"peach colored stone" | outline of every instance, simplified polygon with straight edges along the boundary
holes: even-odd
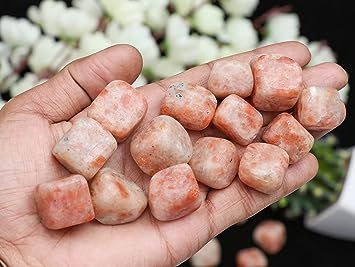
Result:
[[[117,143],[114,137],[97,122],[90,118],[80,118],[74,122],[71,128],[60,140],[55,146],[52,152],[59,162],[67,168],[70,172],[80,174],[90,180],[106,162],[117,148]]]
[[[289,161],[289,157],[286,151],[274,145],[262,143],[251,143],[246,149],[241,159],[238,174],[241,181],[245,184],[263,193],[270,194],[278,190],[282,184],[285,176]]]
[[[99,122],[103,127],[109,131],[120,141],[124,140],[137,126],[141,122],[145,115],[147,110],[147,102],[143,95],[138,92],[138,91],[125,81],[116,80],[108,84],[92,103],[88,109],[88,116]]]
[[[193,212],[199,208],[202,202],[202,198],[200,194],[199,187],[191,167],[187,164],[179,164],[160,171],[154,175],[151,179],[149,190],[149,206],[152,213],[155,218],[161,221],[168,221],[177,219],[185,216]]]
[[[213,119],[213,124],[224,133],[230,137],[236,142],[241,145],[247,145],[251,143],[256,137],[263,124],[263,119],[261,114],[252,106],[246,101],[240,97],[233,94],[225,98],[218,107],[216,111],[215,115]]]
[[[259,249],[255,247],[244,249],[243,249],[237,252],[236,257],[236,266],[239,267],[267,267],[268,265],[268,260],[264,253]]]
[[[232,60],[223,60],[215,62],[213,66],[209,77],[208,84],[208,88],[216,97],[220,98],[224,98],[231,94],[235,94],[243,98],[248,97],[252,93],[253,87],[254,82],[252,72],[249,64],[240,61]]]
[[[332,88],[314,87],[310,87],[303,90],[295,108],[295,116],[298,121],[308,130],[320,131],[329,131],[335,128],[340,125],[343,121],[345,117],[346,113],[346,109],[344,104],[341,100],[339,94],[337,90]]]
[[[194,173],[197,180],[202,183],[216,189],[221,189],[226,187],[231,184],[237,173],[240,159],[236,148],[233,143],[225,139],[212,137],[202,137],[194,145],[194,149],[192,157],[189,163]]]
[[[251,104],[259,110],[266,111],[285,111],[292,108],[296,103],[300,94],[304,87],[302,73],[302,68],[293,59],[280,55],[272,54],[270,55],[259,55],[251,61],[251,67],[254,77],[254,89],[251,98]]]
[[[91,179],[110,157],[117,148],[117,143],[113,136],[97,122],[90,118],[80,118],[74,122],[71,128],[59,141],[55,146],[52,152],[59,162],[63,164],[68,170],[74,173],[78,173],[84,176],[88,179]]]
[[[210,91],[203,87],[198,85],[185,84],[185,83],[180,82],[169,86],[164,99],[161,105],[161,114],[168,115],[176,119],[187,129],[198,131],[207,128],[213,118],[217,105],[217,101],[214,95]]]
[[[192,155],[193,149],[189,135],[180,123],[171,117],[165,115],[161,115],[156,117],[149,123],[140,129],[133,137],[130,146],[131,155],[137,164],[143,172],[151,176],[161,170],[177,164],[190,162],[189,161]]]
[[[282,222],[273,220],[265,220],[256,227],[253,232],[253,239],[255,243],[259,246],[266,252],[269,254],[276,254],[281,251],[285,244],[287,239],[286,234],[286,227]]]
[[[290,158],[290,165],[295,163],[307,155],[313,146],[314,140],[313,136],[291,115],[287,113],[281,113],[270,123],[264,131],[262,138],[267,143],[276,145],[285,150],[288,154]]]
[[[90,196],[89,188],[86,179],[80,175],[72,175],[65,178],[45,183],[38,185],[35,194],[35,199],[39,216],[43,225],[49,229],[60,229],[80,224],[91,221],[95,216]]]
[[[147,205],[147,197],[140,187],[133,182],[125,179],[124,176],[112,169],[108,168],[101,169],[93,179],[90,185],[90,190],[93,204],[96,216],[95,218],[100,222],[104,224],[111,224],[109,225],[121,224],[134,221],[143,213]]]

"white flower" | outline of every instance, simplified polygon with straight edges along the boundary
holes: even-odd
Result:
[[[98,2],[99,1],[93,0],[73,0],[72,3],[73,6],[86,12],[91,15],[99,18],[101,17],[103,12],[102,11],[101,7]]]
[[[83,53],[83,57],[93,53],[97,52],[110,46],[113,44],[112,41],[101,32],[96,32],[94,33],[85,35],[80,39],[79,44],[79,50]]]
[[[106,27],[105,33],[108,38],[114,41],[115,40],[118,38],[121,32],[121,28],[118,22],[116,21],[110,21]]]
[[[200,5],[205,2],[208,2],[205,0],[171,0],[171,1],[175,8],[177,13],[182,16],[185,16],[189,14],[193,9],[198,7]]]
[[[109,36],[113,42],[129,44],[137,48],[143,56],[144,66],[147,67],[154,63],[159,56],[159,49],[148,27],[141,24],[133,24],[127,26],[121,30],[117,36]]]
[[[221,4],[224,10],[228,13],[235,16],[241,16],[239,17],[249,16],[253,13],[259,2],[259,0],[220,0]]]
[[[13,70],[7,58],[3,57],[1,57],[0,60],[0,85],[2,85],[2,84],[7,77],[13,72]],[[1,87],[0,92],[2,92],[7,88],[2,88]]]
[[[236,49],[229,45],[224,45],[220,48],[219,53],[219,57],[227,57],[232,55],[236,53]]]
[[[58,70],[65,58],[68,57],[70,50],[64,43],[57,41],[50,37],[46,36],[40,39],[35,45],[31,54],[29,58],[29,63],[28,61],[29,66],[33,72],[38,73],[42,71],[47,69],[54,70]]]
[[[217,238],[214,238],[211,240],[194,255],[191,257],[190,262],[193,267],[216,266],[220,264],[221,259],[221,253],[222,249],[220,244]]]
[[[350,87],[348,83],[347,85],[340,90],[339,93],[341,100],[345,103],[347,103],[349,97],[349,93]]]
[[[23,78],[19,80],[10,87],[10,93],[11,97],[14,97],[32,88],[40,83],[39,79],[38,78],[35,74],[31,73],[26,73],[24,77]]]
[[[242,18],[230,18],[227,22],[224,31],[221,35],[218,36],[221,41],[229,43],[235,48],[235,52],[242,52],[253,49],[257,46],[258,42],[258,36],[257,32],[253,26],[252,22],[248,19]]]
[[[163,8],[148,8],[145,12],[145,23],[153,30],[158,31],[163,29],[166,25],[167,21],[169,17],[169,13],[165,7],[161,7]]]
[[[0,58],[8,57],[10,54],[11,50],[9,46],[5,43],[0,41]]]
[[[331,48],[327,45],[321,42],[311,42],[308,47],[310,49],[312,56],[309,66],[312,66],[320,64],[326,62],[336,62],[336,58],[334,53]]]
[[[77,8],[67,8],[64,2],[60,1],[46,0],[40,3],[39,8],[33,6],[29,8],[28,13],[29,18],[33,21],[41,25],[44,31],[49,35],[58,36],[66,38],[72,38],[76,39],[79,38],[85,34],[92,32],[95,30],[98,24],[98,18],[81,9]]]
[[[106,12],[121,24],[124,25],[129,25],[133,23],[142,23],[144,19],[144,9],[142,4],[140,1],[126,0],[100,0],[101,3]]]
[[[297,39],[300,33],[300,23],[298,15],[294,13],[284,14],[286,13],[281,13],[270,17],[266,24],[267,37],[274,42],[280,42],[293,40]]]
[[[146,85],[148,82],[144,75],[142,74],[141,73],[132,85],[132,86],[136,88],[139,87]]]
[[[215,40],[209,37],[205,36],[199,36],[201,37],[197,37],[197,49],[198,53],[197,64],[203,64],[218,58],[219,56],[219,49],[217,44]]]
[[[37,26],[32,24],[26,19],[20,18],[22,19],[18,19],[8,16],[4,16],[0,18],[0,35],[3,41],[8,44],[12,46],[30,46],[34,44],[40,35],[40,30]]]
[[[166,35],[166,39],[168,46],[168,54],[170,58],[179,63],[186,65],[195,64],[198,57],[196,38],[191,37],[189,34],[189,28],[187,22],[181,17],[177,15],[170,16],[167,24]]]
[[[222,10],[218,7],[214,5],[210,4],[205,4],[196,11],[195,12],[193,16],[193,22],[192,22],[196,29],[202,33],[207,34],[213,35],[216,34],[222,30],[224,22],[224,15]]]
[[[18,65],[29,55],[30,49],[29,47],[24,46],[20,46],[15,48],[14,48],[10,57],[10,61],[13,66],[17,66]]]
[[[170,58],[166,57],[161,57],[161,58],[157,60],[157,61],[152,69],[153,74],[157,76],[159,78],[164,78],[172,76],[181,72],[184,71],[184,66]]]

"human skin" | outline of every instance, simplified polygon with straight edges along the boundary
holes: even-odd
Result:
[[[84,225],[52,232],[41,225],[35,208],[34,193],[37,184],[49,181],[68,175],[66,169],[57,162],[51,154],[52,148],[71,124],[72,117],[85,116],[83,111],[110,81],[118,79],[132,83],[141,71],[142,60],[136,49],[126,45],[118,45],[72,63],[47,82],[14,98],[0,112],[0,258],[11,266],[174,266],[189,258],[212,238],[228,227],[246,219],[282,197],[292,192],[315,176],[318,166],[315,157],[310,154],[300,161],[289,167],[283,187],[272,195],[265,195],[245,186],[237,178],[225,189],[207,191],[206,187],[201,186],[203,201],[201,207],[190,215],[178,220],[169,222],[160,222],[152,217],[148,208],[139,219],[132,223],[115,226],[102,225],[94,221]],[[190,69],[176,76],[142,87],[140,92],[146,97],[149,107],[144,122],[148,121],[159,114],[160,103],[169,84],[180,81],[206,86],[210,70],[213,62]],[[328,63],[306,69],[303,74],[307,86],[320,86],[342,88],[347,82],[346,72],[335,63]],[[122,173],[126,178],[134,181],[147,193],[149,179],[137,166],[129,155],[129,138],[124,142],[120,143],[108,165]],[[303,66],[310,61],[310,53],[301,43],[288,42],[262,48],[251,52],[232,56],[233,58],[247,62],[256,54],[269,53],[280,53],[292,58]],[[193,141],[204,135],[218,134],[208,127],[204,132],[191,134]]]

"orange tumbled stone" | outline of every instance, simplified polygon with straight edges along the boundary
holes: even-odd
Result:
[[[35,194],[35,199],[39,216],[43,225],[49,229],[60,229],[80,224],[91,221],[95,216],[92,204],[88,185],[86,179],[80,175],[71,175],[69,177],[45,183],[38,185]]]
[[[117,143],[114,137],[96,121],[90,118],[80,118],[74,122],[71,128],[60,140],[55,146],[52,153],[60,163],[66,167],[71,172],[81,174],[87,179],[91,179],[111,156],[117,147]]]
[[[214,95],[210,91],[203,87],[198,85],[185,84],[185,83],[180,82],[169,86],[161,105],[161,114],[168,115],[176,119],[187,129],[198,131],[207,128],[213,118],[217,105],[217,101]]]
[[[246,149],[242,157],[240,162],[238,176],[243,183],[263,193],[270,194],[274,192],[280,188],[283,182],[289,162],[289,157],[286,151],[274,145],[262,143],[251,143]]]
[[[130,149],[132,157],[143,172],[149,175],[152,175],[161,170],[177,164],[190,162],[189,161],[192,155],[193,149],[189,135],[180,123],[170,116],[162,115],[156,117],[150,122],[140,129],[132,138]]]
[[[240,97],[233,94],[225,98],[218,107],[216,111],[215,115],[213,119],[213,124],[224,133],[230,137],[236,142],[241,145],[247,145],[251,143],[256,137],[261,128],[263,123],[263,119],[261,114],[252,106],[246,101]]]
[[[320,131],[329,131],[335,128],[340,125],[343,121],[345,117],[346,113],[346,109],[344,104],[341,100],[339,94],[337,90],[333,88],[321,87],[310,87],[303,90],[295,108],[295,117],[305,128],[309,130]]]
[[[259,246],[266,252],[269,254],[276,254],[281,251],[285,244],[287,239],[286,234],[286,227],[282,222],[273,220],[265,220],[256,227],[253,232],[253,239],[255,243]]]
[[[95,217],[98,221],[104,224],[111,224],[109,225],[121,224],[134,221],[143,213],[147,205],[147,197],[141,188],[133,182],[125,179],[124,176],[112,169],[108,168],[104,168],[97,173],[90,184],[90,190],[93,204],[96,216]]]
[[[275,118],[274,118],[264,131],[262,137],[263,140],[267,143],[276,145],[283,149],[288,153],[290,160],[290,164],[295,163],[307,155],[313,146],[314,140],[313,136],[291,115],[287,113],[282,113]]]
[[[236,257],[236,266],[239,267],[267,267],[268,265],[268,260],[264,253],[259,249],[255,247],[244,249],[243,249],[237,252]]]
[[[222,60],[214,63],[208,81],[208,88],[216,97],[220,98],[224,98],[231,94],[235,94],[243,98],[248,97],[252,92],[254,83],[253,78],[252,72],[249,64],[240,61],[232,60]]]
[[[204,137],[197,140],[193,147],[194,151],[191,159],[189,163],[194,173],[197,180],[202,183],[216,189],[221,189],[226,187],[231,184],[237,173],[240,159],[235,145],[231,142],[225,139],[212,137]]]
[[[292,59],[285,56],[275,54],[265,55],[259,55],[251,61],[251,67],[254,77],[254,89],[250,99],[253,106],[262,111],[285,111],[290,109],[295,105],[304,86],[303,82],[302,69],[297,62]]]
[[[108,84],[92,103],[89,107],[87,112],[88,116],[99,122],[103,127],[109,131],[120,141],[124,140],[136,127],[141,122],[145,115],[147,110],[147,102],[143,95],[138,92],[138,91],[125,81],[117,80]]]
[[[201,206],[202,199],[197,181],[191,168],[188,164],[179,164],[160,171],[151,178],[149,189],[149,206],[152,213],[155,218],[161,221],[168,221],[177,219],[185,216],[193,212]]]

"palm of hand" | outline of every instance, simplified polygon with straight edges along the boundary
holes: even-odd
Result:
[[[1,177],[0,192],[0,248],[4,248],[5,253],[0,256],[10,261],[12,255],[18,259],[11,261],[32,266],[90,266],[98,264],[102,266],[174,266],[192,255],[211,238],[229,226],[246,219],[279,198],[293,191],[315,175],[317,168],[316,160],[310,155],[300,162],[290,167],[283,188],[272,196],[261,194],[241,184],[237,179],[226,189],[208,191],[207,187],[201,187],[205,200],[200,208],[191,215],[172,222],[158,222],[150,213],[148,208],[136,222],[115,226],[106,226],[94,221],[87,224],[58,231],[49,231],[40,224],[32,194],[37,184],[64,176],[69,173],[51,156],[51,150],[56,142],[71,125],[67,121],[89,104],[88,95],[93,99],[110,80],[121,79],[132,82],[140,71],[141,63],[131,63],[135,60],[140,61],[136,51],[126,46],[118,46],[75,63],[68,67],[57,77],[47,83],[27,92],[9,103],[0,114],[0,137],[1,141],[0,158],[1,162],[0,173]],[[159,114],[159,105],[167,84],[179,80],[205,85],[209,69],[208,65],[204,65],[164,81],[146,86],[140,90],[148,99],[149,107],[145,122]],[[118,149],[109,161],[108,166],[120,171],[129,179],[133,180],[147,192],[149,177],[141,172],[130,156],[129,139],[119,145]],[[309,56],[303,46],[293,43],[267,47],[259,52],[275,52],[287,54],[305,65]],[[337,65],[330,64],[327,73],[333,68],[333,79],[328,79],[326,85],[340,88],[347,78],[341,76]],[[312,79],[315,70],[309,70],[308,78],[312,83],[323,82],[322,78]],[[249,53],[236,56],[243,60],[248,60],[253,54]],[[75,95],[68,95],[67,90],[82,90]],[[95,64],[105,68],[93,70],[94,74],[90,72]],[[83,78],[74,73],[78,69]],[[193,139],[202,134],[193,133]],[[81,112],[78,116],[85,116],[85,112]],[[114,67],[121,60],[122,64]],[[61,94],[61,89],[67,93]],[[132,71],[127,70],[128,65]],[[294,50],[290,51],[292,45]]]

